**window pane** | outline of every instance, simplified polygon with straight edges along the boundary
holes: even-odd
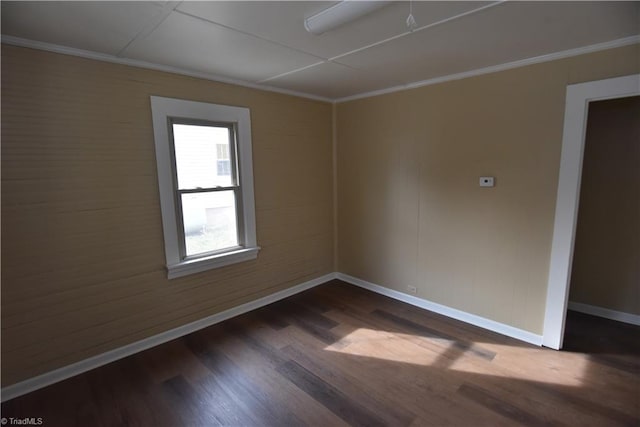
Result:
[[[212,126],[196,125],[173,124],[173,129],[178,185],[178,189],[212,188],[218,186],[233,186],[229,157],[230,147],[229,128]],[[230,168],[219,168],[219,161],[227,161]]]
[[[229,160],[218,160],[217,165],[217,172],[219,176],[229,176],[231,173],[231,165]]]
[[[185,240],[186,255],[190,256],[231,247],[238,245],[238,237],[236,215],[235,195],[233,191],[221,191],[217,192],[182,194],[182,204]]]

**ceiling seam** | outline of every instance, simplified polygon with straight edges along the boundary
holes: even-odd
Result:
[[[368,45],[353,50],[330,58],[329,61],[344,65],[346,65],[338,61],[339,59],[389,42],[433,27],[438,26],[463,17],[468,16],[493,7],[504,4],[508,0],[502,0],[490,4],[443,19],[417,28],[412,31],[408,31]]]
[[[330,62],[331,61],[322,61],[316,63],[285,72],[279,74],[256,82],[257,83],[262,83],[282,77],[283,77],[308,69]]]
[[[328,58],[316,55],[300,49],[266,38],[257,35],[252,33],[248,32],[210,20],[209,19],[176,9],[175,12],[184,16],[190,17],[207,23],[213,25],[245,35],[268,43],[273,44],[286,49],[302,54],[313,57],[320,60],[324,62],[328,60]]]
[[[352,70],[359,71],[365,71],[363,69],[349,65],[339,61],[338,60],[349,55],[360,52],[365,50],[406,36],[412,34],[412,32],[409,31],[381,40],[363,47],[338,55],[332,57],[321,62],[285,72],[259,81],[256,83],[262,83],[291,75],[325,63],[332,63],[337,65],[346,67]],[[508,0],[502,0],[468,11],[416,28],[413,33],[424,30],[452,21],[505,3]]]
[[[171,12],[175,10],[183,1],[177,1],[175,2],[171,2],[164,6],[163,6],[161,14],[159,18],[152,20],[145,25],[143,27],[124,47],[117,52],[115,56],[121,57],[128,48],[137,40],[150,34],[167,19]]]
[[[319,65],[330,63],[356,71],[362,71],[364,70],[349,65],[329,60],[324,61],[313,64],[289,71],[258,81],[257,83],[262,83],[277,79],[278,78],[283,77],[302,71],[315,67]]]

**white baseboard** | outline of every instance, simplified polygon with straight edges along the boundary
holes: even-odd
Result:
[[[346,282],[415,306],[441,314],[445,316],[536,345],[542,345],[542,336],[462,311],[409,295],[362,280],[342,273],[330,273],[323,276],[244,304],[170,330],[60,368],[3,388],[0,393],[3,402],[72,377],[172,340],[283,299],[337,278]]]
[[[3,402],[69,378],[156,346],[253,310],[283,299],[309,289],[336,278],[335,272],[320,277],[258,299],[207,317],[118,348],[48,372],[3,388],[0,392],[1,398]]]
[[[354,277],[342,273],[338,273],[336,278],[352,284],[386,296],[457,320],[467,323],[538,346],[542,346],[542,336],[498,322],[475,315],[446,306],[397,291]]]
[[[623,312],[601,307],[570,301],[568,304],[568,309],[571,310],[584,313],[609,319],[622,322],[640,326],[640,315],[636,315],[631,313]]]

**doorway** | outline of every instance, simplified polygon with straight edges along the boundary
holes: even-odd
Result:
[[[640,95],[640,74],[567,86],[565,114],[561,159],[552,245],[543,336],[543,345],[555,349],[561,349],[563,340],[575,239],[587,120],[589,104],[595,101]]]
[[[583,161],[579,207],[569,292],[568,309],[615,320],[640,325],[640,99],[640,95],[592,102],[589,106]]]

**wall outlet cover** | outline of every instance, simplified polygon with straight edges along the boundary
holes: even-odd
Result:
[[[494,187],[494,177],[488,177],[484,176],[486,177],[480,177],[479,179],[479,183],[480,187]]]

